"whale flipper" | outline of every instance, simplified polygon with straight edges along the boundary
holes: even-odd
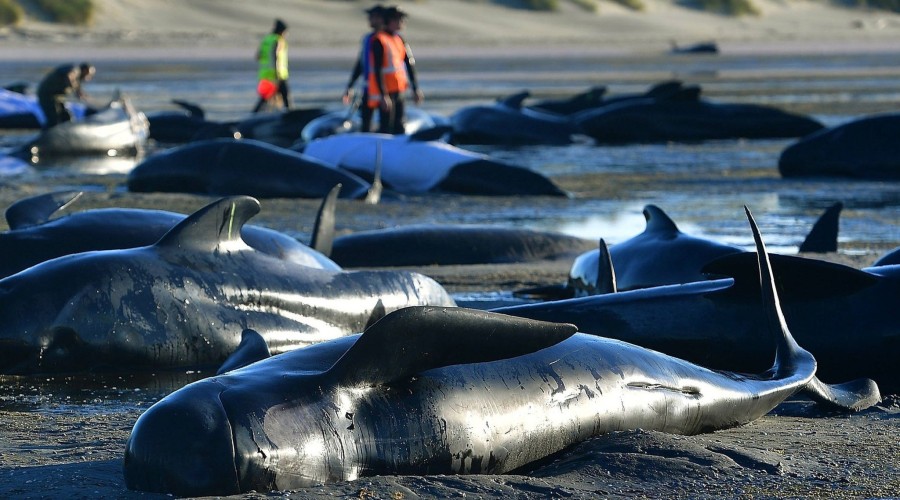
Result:
[[[245,223],[260,211],[259,201],[249,196],[235,196],[223,198],[202,208],[186,218],[167,232],[154,246],[161,248],[190,248],[194,250],[207,250],[212,251],[220,249],[224,246],[234,249],[236,244],[248,248],[241,236],[241,230]]]
[[[271,353],[265,340],[257,331],[250,329],[245,329],[242,334],[240,343],[234,352],[223,363],[219,368],[215,374],[218,375],[238,369],[258,361],[271,357]]]
[[[531,353],[556,344],[574,335],[577,329],[574,325],[533,320],[465,308],[449,307],[418,306],[401,309],[386,316],[366,330],[357,341],[325,374],[346,386],[375,386],[406,378],[426,370],[453,365],[501,360]]]
[[[325,197],[320,206],[314,225],[311,240],[309,246],[315,250],[325,255],[330,257],[333,247],[335,223],[335,213],[336,201],[343,184],[337,183]]]
[[[799,248],[799,252],[805,252],[824,253],[837,251],[840,213],[843,207],[843,203],[837,202],[825,210],[825,211],[814,224],[810,232]]]
[[[68,206],[82,196],[83,191],[60,191],[31,197],[16,201],[7,208],[5,215],[9,228],[13,230],[33,226],[47,222],[51,215]]]

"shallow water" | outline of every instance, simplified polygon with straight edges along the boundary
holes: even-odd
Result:
[[[370,222],[372,228],[430,220],[428,206],[436,206],[442,222],[470,222],[557,229],[588,238],[604,237],[610,243],[621,241],[643,230],[642,206],[653,202],[668,212],[684,231],[748,247],[752,244],[741,209],[746,204],[753,210],[772,250],[794,252],[818,214],[836,200],[846,204],[841,221],[840,252],[875,254],[900,245],[900,183],[836,180],[782,180],[777,171],[777,157],[790,140],[765,140],[598,147],[587,143],[561,147],[473,148],[544,173],[574,194],[571,200],[536,198],[507,199],[473,198],[461,204],[456,197],[403,197],[413,210],[386,210]],[[577,53],[570,56],[541,58],[511,57],[502,60],[476,56],[466,60],[444,55],[419,56],[420,81],[428,97],[423,109],[446,116],[465,105],[489,102],[500,96],[526,89],[539,98],[563,97],[597,84],[607,85],[609,94],[641,92],[654,83],[671,77],[702,85],[705,96],[716,101],[761,103],[811,115],[832,126],[868,114],[900,109],[900,53],[786,56],[685,56],[647,55],[631,57]],[[200,60],[169,63],[162,61],[104,61],[88,90],[98,101],[120,88],[144,113],[172,109],[171,98],[199,103],[213,120],[235,119],[246,115],[255,100],[253,63],[235,60]],[[302,59],[302,49],[292,65],[292,96],[297,105],[339,109],[338,96],[346,81],[351,61],[314,57]],[[137,159],[128,158],[62,160],[26,174],[30,179],[71,174],[73,170],[123,177]],[[49,65],[45,63],[0,63],[0,82],[37,81]],[[22,139],[5,133],[0,145],[9,146]],[[439,207],[450,204],[450,215]]]

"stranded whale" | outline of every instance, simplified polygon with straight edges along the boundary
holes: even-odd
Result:
[[[304,154],[353,173],[365,179],[374,179],[378,168],[385,187],[398,192],[411,194],[439,191],[479,195],[541,195],[566,196],[565,192],[543,175],[526,168],[497,161],[486,155],[464,150],[440,141],[421,140],[416,136],[399,136],[369,133],[350,133],[331,136],[311,142],[302,149]]]
[[[237,348],[243,328],[258,329],[275,353],[358,332],[388,312],[412,305],[451,305],[455,304],[441,285],[422,275],[408,272],[380,271],[346,272],[308,267],[250,248],[241,237],[242,226],[259,211],[259,201],[248,197],[231,197],[214,202],[181,221],[153,245],[129,249],[89,252],[59,257],[0,280],[0,373],[12,374],[177,367],[217,367]]]
[[[341,198],[364,198],[370,187],[369,183],[355,175],[294,151],[253,140],[238,140],[221,138],[194,142],[157,153],[146,158],[129,173],[127,183],[131,192],[181,192],[225,196],[238,194],[264,198],[278,197],[315,198],[323,197],[337,184],[342,184]]]
[[[190,496],[223,495],[252,491],[284,490],[324,482],[345,481],[378,474],[451,474],[506,473],[592,437],[617,430],[642,428],[689,435],[736,426],[759,418],[793,393],[816,382],[814,357],[794,343],[780,310],[764,249],[759,253],[765,305],[757,312],[768,319],[770,333],[778,340],[777,357],[770,370],[759,376],[714,372],[666,355],[621,342],[577,333],[573,325],[546,323],[460,308],[412,307],[390,314],[358,336],[317,345],[260,361],[234,371],[188,385],[155,404],[138,419],[125,448],[124,473],[128,488]],[[878,396],[876,388],[870,388],[869,398]],[[764,248],[754,227],[759,248]]]
[[[44,194],[20,200],[9,206],[5,214],[10,231],[0,232],[0,278],[9,276],[41,262],[65,255],[97,250],[124,249],[154,244],[169,230],[185,219],[187,215],[160,210],[129,208],[107,208],[86,210],[50,219],[53,214],[72,204],[83,193],[70,191]],[[258,250],[301,265],[323,269],[339,270],[340,266],[318,251],[285,234],[264,227],[247,224],[242,229],[242,236],[248,245]],[[311,245],[315,247],[317,239],[332,239],[335,189],[322,203]]]

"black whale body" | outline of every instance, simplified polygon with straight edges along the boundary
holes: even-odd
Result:
[[[445,142],[414,135],[393,135],[373,133],[344,133],[315,140],[303,146],[303,153],[357,175],[374,184],[378,172],[385,188],[405,194],[417,194],[429,192],[448,192],[462,194],[501,196],[532,195],[567,196],[565,192],[543,175],[530,169],[496,160],[487,155],[458,148]],[[443,128],[421,133],[441,132]]]
[[[20,374],[101,370],[132,370],[183,367],[218,367],[239,345],[242,330],[250,326],[261,333],[275,353],[361,331],[366,325],[393,310],[412,305],[454,305],[446,291],[434,281],[417,273],[394,271],[345,272],[304,266],[251,248],[241,238],[242,227],[259,209],[259,202],[249,197],[232,197],[214,202],[181,221],[153,245],[129,249],[88,252],[52,259],[0,280],[0,374]]]
[[[764,368],[772,354],[771,348],[754,341],[767,330],[758,314],[759,300],[752,270],[753,252],[726,255],[706,266],[706,272],[727,278],[498,308],[494,311],[547,321],[572,322],[583,332],[600,334],[671,354],[712,368],[751,372]],[[900,301],[900,266],[880,266],[862,270],[822,261],[791,256],[771,255],[778,280],[781,304],[793,334],[817,358],[819,375],[826,383],[865,377],[874,379],[884,392],[900,391],[900,373],[896,361],[900,356],[900,318],[894,312]]]
[[[752,104],[715,103],[701,99],[699,87],[686,86],[680,91],[670,95],[632,99],[584,111],[571,117],[581,133],[593,138],[599,144],[647,143],[668,141],[687,142],[722,139],[752,139],[801,137],[822,129],[823,125],[814,119],[767,106]]]
[[[525,262],[537,260],[569,258],[594,246],[593,241],[548,231],[538,231],[519,228],[506,228],[487,225],[453,225],[423,224],[353,233],[335,238],[330,257],[341,265],[349,267],[379,267],[445,265],[462,265]]]
[[[182,388],[151,407],[137,420],[125,449],[124,474],[128,488],[193,496],[281,490],[384,474],[495,474],[508,472],[594,436],[617,430],[643,428],[681,434],[694,434],[743,424],[763,415],[796,391],[821,384],[815,379],[815,359],[794,342],[780,312],[768,264],[761,258],[765,307],[758,314],[767,318],[778,345],[776,362],[766,374],[757,377],[715,372],[663,354],[616,341],[575,332],[573,325],[545,323],[459,308],[412,307],[390,314],[354,339],[346,338],[276,356]],[[869,386],[866,404],[877,398],[877,389]]]
[[[450,118],[452,129],[450,142],[457,144],[531,145],[535,144],[556,145],[564,145],[571,144],[575,135],[579,132],[568,117],[549,112],[523,107],[521,102],[531,94],[523,92],[499,101],[491,105],[478,105],[465,107],[455,112]]]
[[[131,192],[175,192],[204,194],[220,196],[245,195],[263,198],[280,197],[323,198],[337,183],[342,185],[341,198],[363,198],[370,187],[367,182],[357,176],[294,151],[253,140],[238,140],[221,138],[194,142],[156,153],[146,158],[129,173],[127,183]]]
[[[897,139],[900,135],[900,114],[892,113],[865,117],[835,127],[821,130],[805,137],[787,147],[780,155],[778,166],[781,174],[784,178],[833,176],[850,178],[896,180],[900,179],[900,143]]]
[[[44,261],[65,255],[90,251],[133,248],[155,244],[168,231],[186,218],[184,214],[158,210],[127,208],[107,208],[82,211],[51,219],[51,215],[80,197],[81,192],[57,192],[37,196],[17,201],[7,209],[7,220],[10,230],[0,233],[0,278],[11,275]],[[298,264],[323,269],[340,270],[339,266],[321,253],[282,233],[264,227],[247,224],[242,229],[242,236],[248,245],[258,250]]]

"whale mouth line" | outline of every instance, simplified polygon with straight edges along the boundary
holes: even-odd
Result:
[[[626,387],[651,391],[663,391],[676,393],[696,397],[700,397],[702,394],[700,388],[692,386],[675,387],[663,384],[648,382],[629,382]]]

